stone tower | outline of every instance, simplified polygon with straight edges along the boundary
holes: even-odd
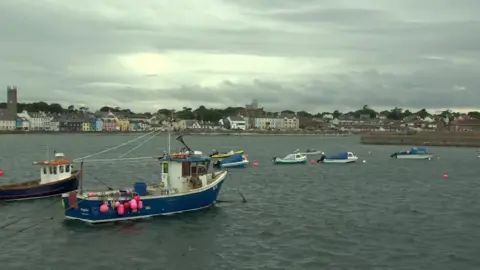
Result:
[[[17,88],[14,86],[8,86],[7,89],[7,114],[10,120],[16,120],[17,116]]]

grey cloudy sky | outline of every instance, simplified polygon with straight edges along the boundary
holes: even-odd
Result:
[[[159,108],[207,105],[215,107],[242,106],[255,98],[268,110],[288,109],[316,111],[357,109],[368,103],[372,108],[456,108],[466,110],[480,108],[480,81],[477,77],[480,70],[480,20],[478,16],[480,0],[297,0],[210,0],[206,1],[184,0],[169,1],[159,0],[128,1],[124,0],[35,0],[0,0],[0,81],[2,85],[17,84],[21,101],[43,100],[77,105],[84,104],[93,109],[105,105],[125,107],[149,112]]]

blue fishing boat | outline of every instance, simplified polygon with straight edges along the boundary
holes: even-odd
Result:
[[[93,224],[118,221],[142,219],[162,215],[170,215],[184,212],[200,210],[214,205],[228,173],[227,171],[209,172],[211,157],[200,155],[190,149],[184,142],[181,135],[177,139],[185,146],[186,150],[178,153],[169,154],[169,152],[157,158],[161,166],[160,175],[160,183],[148,184],[144,182],[136,182],[132,188],[121,190],[112,190],[101,192],[85,192],[81,190],[62,195],[66,219],[77,220]]]
[[[390,157],[398,159],[430,159],[433,157],[433,153],[424,148],[423,148],[414,147],[409,150],[405,151],[400,151],[392,154]]]
[[[43,198],[55,196],[59,196],[63,193],[73,191],[78,188],[81,171],[73,170],[72,161],[65,158],[63,153],[55,153],[55,159],[39,162],[34,162],[33,164],[40,167],[40,179],[18,183],[5,185],[0,186],[0,201],[12,201]]]
[[[214,167],[219,168],[245,168],[249,163],[249,162],[246,156],[242,154],[236,154],[232,156],[221,160],[217,160],[213,165]]]

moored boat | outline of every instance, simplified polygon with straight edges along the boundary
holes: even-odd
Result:
[[[356,157],[352,152],[343,152],[333,156],[327,157],[324,155],[318,160],[316,161],[319,162],[327,164],[343,164],[356,162],[358,159],[357,155]]]
[[[40,166],[40,179],[35,180],[0,186],[0,201],[11,201],[32,199],[36,199],[55,196],[59,196],[63,193],[73,191],[77,189],[79,185],[79,180],[81,176],[81,171],[75,170],[73,168],[72,161],[65,158],[64,153],[55,153],[55,159],[39,162],[34,162],[33,165]]]
[[[213,164],[214,167],[219,168],[245,168],[249,163],[249,161],[245,155],[241,154],[236,154],[232,156],[221,160],[216,160]]]
[[[298,149],[294,152],[297,152],[303,155],[324,155],[324,152],[313,149],[307,149],[304,151],[299,151],[299,149]]]
[[[307,161],[307,156],[303,155],[299,153],[292,153],[294,154],[289,154],[282,158],[274,157],[272,160],[274,165],[275,164],[305,164]]]
[[[236,154],[244,154],[244,150],[240,150],[236,151],[232,150],[228,152],[224,153],[219,153],[218,151],[214,150],[210,157],[214,159],[222,159],[230,157]]]
[[[183,141],[182,136],[176,138],[185,146],[186,150],[179,153],[167,153],[157,159],[161,165],[159,183],[149,184],[142,182],[135,183],[132,188],[120,190],[111,190],[103,192],[86,192],[82,190],[61,195],[64,207],[66,219],[77,220],[93,224],[129,220],[134,220],[163,215],[170,215],[184,212],[200,210],[214,205],[228,173],[225,169],[217,172],[209,172],[211,157],[201,156],[192,151]]]
[[[414,147],[409,150],[405,151],[400,151],[392,154],[390,157],[398,159],[429,159],[433,157],[434,155],[433,153],[424,148],[423,148]]]

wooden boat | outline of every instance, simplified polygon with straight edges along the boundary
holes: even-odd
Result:
[[[299,153],[292,153],[294,154],[290,154],[282,158],[274,157],[272,160],[274,165],[275,164],[305,164],[307,161],[307,156],[303,155]]]
[[[414,147],[407,151],[400,151],[392,154],[390,157],[398,159],[431,159],[434,155],[426,149],[424,148],[422,148]]]
[[[228,172],[224,170],[217,172],[209,172],[211,157],[200,156],[185,145],[181,135],[176,139],[184,144],[187,150],[180,155],[172,155],[167,153],[157,159],[161,165],[160,176],[160,183],[148,184],[141,182],[134,183],[133,188],[122,190],[112,190],[104,192],[85,192],[81,190],[62,195],[62,200],[65,210],[66,219],[81,221],[92,224],[142,219],[163,215],[170,215],[184,212],[201,210],[215,204]]]
[[[226,153],[220,153],[214,150],[214,151],[210,156],[211,158],[216,159],[221,159],[226,158],[232,156],[236,154],[244,154],[244,152],[245,151],[241,150],[236,151],[232,150]]]
[[[339,164],[352,163],[357,161],[358,159],[357,155],[356,157],[352,152],[343,152],[333,156],[327,157],[324,155],[318,160],[316,161],[319,162],[329,164]]]
[[[64,157],[63,153],[56,153],[54,160],[35,162],[32,164],[40,166],[40,179],[19,183],[0,186],[0,201],[11,201],[20,200],[35,199],[61,195],[62,193],[74,191],[78,188],[81,171],[73,170],[72,162]]]

